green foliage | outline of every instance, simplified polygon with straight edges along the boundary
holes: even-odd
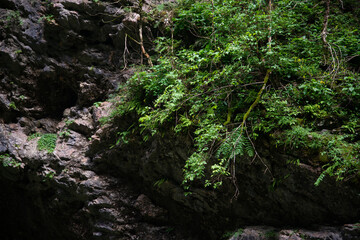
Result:
[[[50,22],[54,21],[54,15],[43,15],[43,16],[39,18],[38,22],[39,22],[43,21]]]
[[[221,144],[215,156],[219,158],[221,157],[230,158],[234,158],[237,156],[241,156],[246,154],[251,157],[255,156],[254,155],[254,150],[251,145],[249,141],[245,136],[240,134],[241,130],[242,129],[238,129],[233,131],[229,137]]]
[[[167,181],[167,179],[163,178],[162,178],[158,180],[152,185],[156,188],[160,188],[160,187],[163,183]]]
[[[63,130],[59,132],[58,136],[61,138],[65,138],[66,139],[70,137],[71,135],[71,134],[70,130],[66,128],[67,129],[63,129]]]
[[[97,108],[101,106],[101,102],[95,102],[93,105]]]
[[[245,231],[241,228],[238,229],[238,230],[234,232],[235,231],[230,231],[226,232],[222,235],[222,239],[226,240],[231,238],[235,238],[235,239],[240,237],[243,233]]]
[[[205,176],[204,172],[206,163],[206,158],[205,153],[200,152],[202,153],[195,152],[190,156],[185,165],[184,170],[184,179],[183,183],[186,184],[193,181],[197,179],[200,179]],[[186,186],[186,190],[190,187]]]
[[[239,228],[234,234],[233,236],[236,238],[236,237],[240,237],[243,233],[245,231],[241,228]]]
[[[12,26],[16,26],[23,25],[23,19],[22,21],[20,11],[16,11],[10,10],[7,14],[5,22],[6,23],[5,28],[8,28]]]
[[[287,175],[283,176],[275,178],[275,176],[272,180],[272,182],[269,186],[269,190],[271,191],[275,191],[290,175],[291,174],[285,174]],[[291,162],[292,164],[295,162]]]
[[[57,135],[56,134],[52,134],[49,133],[41,135],[40,139],[38,140],[37,145],[38,150],[45,150],[50,153],[52,153],[55,149],[56,145]]]
[[[8,167],[19,168],[21,165],[21,163],[17,161],[8,154],[4,154],[0,155],[0,161],[4,167]]]
[[[50,172],[46,173],[45,177],[48,179],[52,179],[55,175],[56,172],[54,171],[48,171]]]
[[[23,50],[19,49],[14,52],[17,56],[18,55],[22,53],[22,51]]]
[[[12,109],[17,110],[16,104],[14,102],[10,102],[9,107]]]
[[[34,133],[29,136],[28,136],[27,140],[30,141],[34,139],[42,136],[42,133],[37,133],[39,132],[35,133]]]
[[[270,231],[272,230],[268,231],[267,231],[264,236],[265,238],[269,240],[273,239],[277,239],[278,237],[278,233],[275,231]]]
[[[53,179],[55,177],[56,173],[53,169],[45,169],[42,174],[43,176],[43,177],[42,181],[45,182],[49,181]],[[61,172],[64,173],[68,171],[68,169],[65,169]]]
[[[338,136],[330,139],[327,143],[326,147],[323,152],[321,152],[322,155],[326,155],[331,161],[325,164],[323,167],[325,169],[321,174],[315,183],[317,187],[326,175],[335,176],[337,180],[343,180],[346,178],[352,177],[359,174],[360,170],[360,143],[350,143],[345,140],[346,136]]]
[[[311,132],[311,129],[307,128],[304,128],[300,126],[295,126],[291,128],[291,129],[284,131],[282,142],[287,145],[292,149],[294,148],[297,149],[301,149],[308,148],[317,150],[322,146],[322,142],[320,142],[326,138],[324,136],[320,134],[315,132]]]
[[[118,105],[112,117],[136,112],[140,120],[133,129],[139,131],[146,140],[153,135],[171,131],[177,134],[188,134],[193,138],[194,151],[186,162],[184,169],[184,185],[189,189],[192,182],[200,182],[208,186],[218,187],[222,182],[222,178],[230,175],[230,160],[238,161],[243,158],[256,156],[252,141],[262,136],[268,136],[273,140],[274,146],[283,147],[284,151],[303,150],[307,156],[314,157],[321,154],[326,161],[320,161],[325,170],[319,179],[327,175],[334,176],[339,180],[344,180],[359,173],[358,141],[360,94],[359,82],[360,78],[349,59],[357,58],[360,51],[358,28],[359,20],[355,14],[343,11],[337,4],[332,2],[328,28],[327,41],[333,49],[332,56],[320,37],[324,21],[325,5],[316,0],[302,1],[281,0],[274,2],[270,13],[267,1],[198,1],[182,0],[172,11],[174,15],[167,31],[168,36],[158,38],[155,49],[157,53],[153,58],[158,62],[151,68],[142,66],[128,82],[121,86],[117,97]],[[260,96],[263,78],[271,71],[270,78],[262,96]],[[260,100],[255,108],[251,110],[251,105],[259,100],[259,96]],[[118,134],[120,140],[129,133]],[[246,125],[241,125],[245,115]],[[165,9],[159,9],[159,15]]]
[[[65,125],[68,126],[72,124],[72,122],[73,124],[75,120],[71,119],[67,119],[66,121],[65,119]]]

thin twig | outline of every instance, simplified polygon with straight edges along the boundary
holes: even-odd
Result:
[[[204,92],[193,95],[188,98],[181,103],[180,105],[182,105],[191,99],[202,95],[205,94],[206,94],[216,91],[226,88],[232,87],[236,87],[235,86],[231,84],[229,85],[224,86],[214,89]],[[265,82],[253,82],[255,83],[250,83],[237,86],[238,87],[244,87],[254,85],[262,84]]]
[[[260,90],[257,97],[244,116],[241,125],[238,126],[233,133],[237,131],[240,127],[240,133],[235,142],[233,145],[233,151],[228,160],[229,161],[231,161],[230,169],[230,173],[232,178],[232,181],[236,189],[233,198],[237,198],[239,194],[239,192],[236,180],[235,167],[235,161],[236,157],[235,150],[237,145],[238,145],[243,133],[244,128],[248,117],[253,108],[256,106],[260,99],[262,93],[265,88],[269,78],[271,71],[267,70],[266,76],[265,76],[262,88]],[[231,160],[232,157],[232,162]]]
[[[152,63],[150,55],[147,53],[144,47],[143,41],[143,37],[142,30],[143,30],[142,25],[142,19],[140,19],[139,33],[140,41],[140,45],[142,52],[148,60],[148,62],[151,68],[152,66],[153,68],[153,63]]]
[[[211,43],[215,45],[216,46],[215,28],[214,17],[215,9],[214,0],[211,0],[212,10],[212,30],[211,37],[212,35]]]
[[[342,0],[339,0],[340,4],[341,2],[342,9],[344,9],[344,5]]]
[[[129,53],[127,46],[127,38],[128,34],[125,34],[124,46],[124,50],[123,55],[124,66],[123,70],[125,70],[127,67],[126,53]]]
[[[247,135],[248,139],[250,142],[253,148],[255,155],[252,161],[253,162],[256,158],[257,157],[258,157],[265,167],[266,169],[265,168],[265,172],[266,170],[269,171],[270,174],[273,179],[274,179],[273,175],[269,167],[268,166],[263,160],[256,150],[255,146],[253,142],[249,136],[248,132],[246,127],[245,126],[245,131]]]
[[[268,49],[269,47],[268,51],[271,52],[271,47],[272,39],[271,35],[272,27],[272,0],[269,0],[269,22],[270,22],[269,26],[269,30],[268,45]]]
[[[327,35],[327,29],[329,16],[330,10],[330,0],[327,0],[326,3],[326,8],[327,6],[324,18],[324,22],[323,25],[324,25],[323,29],[321,33],[322,40],[326,46],[327,44],[328,46],[328,43],[326,39]]]
[[[144,47],[143,36],[143,11],[142,7],[143,7],[144,0],[140,0],[139,5],[139,10],[140,20],[139,29],[140,47],[143,55],[148,59],[148,65],[149,63],[150,67],[153,67],[153,63],[152,63],[150,55],[147,53]],[[142,54],[141,56],[141,64],[142,62]]]
[[[332,60],[331,69],[328,70],[330,71],[329,75],[336,75],[337,71],[339,67],[340,63],[339,59],[335,50],[327,40],[327,34],[328,24],[330,12],[330,0],[326,0],[326,9],[324,18],[323,29],[321,33],[321,37],[324,44],[327,49],[328,49]],[[326,55],[325,57],[325,64],[326,62]]]

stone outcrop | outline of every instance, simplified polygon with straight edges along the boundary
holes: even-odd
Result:
[[[116,178],[109,175],[103,175],[93,171],[94,164],[90,158],[85,155],[89,141],[83,134],[67,129],[67,134],[57,138],[55,150],[51,154],[45,150],[39,151],[37,146],[40,136],[32,138],[25,134],[30,126],[25,122],[30,122],[23,119],[22,124],[16,123],[0,126],[0,144],[3,155],[0,180],[2,185],[1,206],[2,213],[1,218],[3,228],[14,232],[2,231],[3,239],[81,239],[89,238],[100,239],[188,239],[168,225],[168,215],[167,211],[153,204],[151,200],[123,178]],[[56,123],[56,128],[61,134],[65,120]],[[37,121],[31,121],[36,126],[41,120],[44,124],[53,125],[53,121],[46,122],[42,119]],[[79,119],[84,119],[84,115],[80,114]],[[16,226],[17,218],[22,219]]]
[[[91,137],[99,125],[99,119],[110,111],[101,112],[91,105],[96,102],[104,100],[117,88],[118,84],[131,76],[131,70],[122,70],[124,58],[129,64],[138,61],[140,50],[136,44],[129,42],[127,46],[132,55],[123,57],[124,33],[136,35],[136,26],[138,19],[131,20],[132,14],[124,12],[124,7],[137,8],[131,1],[116,2],[106,1],[99,2],[82,0],[30,1],[5,0],[0,3],[0,152],[1,159],[0,178],[2,190],[0,198],[1,222],[1,239],[173,239],[191,239],[169,225],[167,211],[157,206],[132,183],[124,178],[94,172],[95,166],[91,156],[85,156]],[[39,150],[38,146],[41,136],[48,133],[57,135],[57,139],[53,146],[48,141],[49,150]]]
[[[1,239],[194,239],[220,239],[224,232],[243,226],[261,224],[271,225],[275,228],[250,227],[227,237],[233,239],[260,239],[277,236],[281,239],[298,239],[303,236],[312,239],[356,239],[359,234],[357,225],[345,225],[359,220],[360,203],[359,186],[327,179],[318,187],[313,186],[319,170],[305,164],[291,165],[286,162],[295,162],[296,156],[283,155],[278,149],[272,149],[265,138],[258,143],[263,160],[242,159],[237,166],[237,178],[240,196],[233,199],[234,187],[228,180],[220,190],[205,189],[201,183],[195,183],[191,190],[192,194],[186,196],[182,185],[182,168],[192,149],[192,140],[185,136],[154,137],[145,143],[141,143],[141,136],[132,136],[127,143],[119,140],[118,132],[125,131],[137,120],[132,116],[119,117],[111,124],[100,125],[100,119],[110,115],[114,104],[106,100],[120,84],[130,78],[134,70],[123,67],[141,62],[141,51],[139,45],[125,36],[137,39],[139,14],[135,13],[138,7],[137,1],[125,1],[55,0],[51,1],[16,0],[1,0],[0,8],[0,187]],[[301,228],[280,229],[275,227],[287,225],[309,227],[314,224],[329,224],[337,227],[326,229],[305,230]],[[151,52],[152,30],[150,25],[145,27],[145,47]],[[157,1],[146,1],[142,11],[149,11]],[[56,136],[56,142],[42,138],[45,136]],[[45,150],[39,150],[39,143],[44,140]]]

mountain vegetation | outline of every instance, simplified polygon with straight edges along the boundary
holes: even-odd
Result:
[[[184,186],[188,190],[194,181],[217,188],[225,177],[235,180],[236,162],[247,156],[262,161],[261,154],[257,150],[257,146],[265,138],[271,142],[271,147],[290,154],[297,151],[302,156],[295,164],[305,163],[321,167],[322,171],[314,185],[319,185],[324,177],[330,176],[343,181],[358,181],[360,170],[360,140],[359,136],[360,124],[360,73],[360,18],[360,3],[355,0],[324,1],[258,0],[237,1],[233,0],[204,0],[198,1],[182,0],[177,3],[164,3],[151,13],[143,14],[142,21],[155,22],[163,36],[157,38],[155,49],[150,53],[153,66],[141,66],[131,80],[121,86],[116,97],[118,104],[114,116],[136,113],[139,119],[125,132],[120,132],[118,143],[125,142],[130,134],[141,133],[145,142],[152,135],[172,132],[176,134],[188,134],[193,138],[194,150],[184,166]],[[270,168],[264,163],[270,175]]]

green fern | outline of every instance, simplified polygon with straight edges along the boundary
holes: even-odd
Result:
[[[37,143],[37,146],[38,150],[45,150],[50,153],[52,153],[55,149],[56,145],[57,135],[56,134],[52,134],[48,133],[49,134],[43,134],[40,138]]]
[[[236,128],[235,132],[231,133],[230,137],[229,137],[222,143],[217,152],[216,155],[217,158],[231,158],[239,156],[247,155],[251,157],[252,156],[254,156],[254,150],[252,145],[248,138],[243,135],[239,135],[241,134],[241,130]]]

